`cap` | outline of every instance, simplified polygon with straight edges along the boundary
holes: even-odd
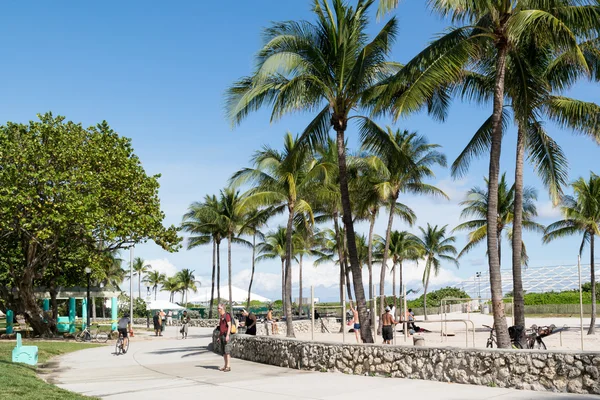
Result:
[[[386,306],[385,311],[391,311],[391,308],[388,306]]]

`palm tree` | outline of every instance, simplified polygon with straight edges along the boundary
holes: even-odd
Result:
[[[168,291],[170,295],[169,300],[170,302],[174,302],[174,294],[182,290],[181,285],[181,281],[179,280],[177,274],[176,276],[168,277],[162,284],[162,289],[160,290],[167,291]]]
[[[286,232],[288,236],[286,240],[287,247],[285,271],[285,298],[284,302],[288,337],[294,337],[292,314],[292,269],[293,245],[292,241],[294,217],[299,214],[304,214],[313,222],[313,211],[307,200],[308,194],[315,183],[318,175],[326,172],[327,167],[318,164],[307,147],[299,144],[297,139],[288,132],[284,137],[284,150],[280,152],[266,145],[253,156],[254,168],[246,168],[239,171],[232,177],[232,184],[237,185],[250,182],[255,186],[249,190],[248,196],[245,201],[249,207],[267,206],[284,207],[288,212]]]
[[[394,298],[394,304],[397,309],[396,280],[396,270],[398,267],[399,273],[399,288],[401,293],[403,285],[403,261],[415,261],[423,257],[423,249],[418,237],[406,231],[392,231],[390,235],[389,246],[389,255],[392,260],[392,265],[391,272],[393,279],[392,288],[392,294]],[[378,253],[383,254],[386,242],[384,238],[376,236],[376,245],[378,249]]]
[[[475,187],[467,192],[467,199],[458,204],[465,207],[461,213],[461,218],[475,217],[476,218],[460,224],[452,231],[470,230],[468,242],[458,255],[459,259],[487,237],[487,222],[486,218],[488,201],[488,192],[485,188]],[[514,223],[515,184],[509,188],[505,172],[501,177],[498,187],[498,214],[496,235],[498,239],[498,257],[501,261],[502,232]],[[525,187],[523,193],[523,227],[531,231],[543,232],[546,227],[533,221],[537,214],[535,202],[537,198],[537,193],[534,187]],[[521,248],[520,261],[523,265],[527,265],[528,259],[524,244]],[[510,229],[507,234],[510,241],[513,236]],[[484,178],[487,188],[488,180]]]
[[[198,281],[196,281],[193,270],[183,269],[176,274],[176,277],[180,284],[181,291],[184,293],[184,302],[183,300],[184,307],[187,307],[188,297],[188,291],[191,290],[194,292],[197,292],[197,287],[196,283],[201,283]]]
[[[446,166],[446,157],[435,149],[440,145],[429,143],[425,137],[407,131],[393,130],[388,127],[385,133],[371,135],[364,140],[363,147],[375,155],[366,160],[382,173],[383,179],[377,188],[381,198],[387,203],[389,214],[382,261],[382,266],[380,278],[380,315],[384,312],[385,282],[388,255],[394,214],[399,212],[401,217],[412,226],[416,218],[414,212],[409,208],[397,202],[401,193],[427,194],[441,196],[447,198],[446,194],[434,186],[424,183],[423,180],[435,176],[431,168],[434,164]]]
[[[141,298],[141,284],[142,276],[149,272],[151,269],[151,265],[145,264],[145,262],[142,258],[138,257],[134,259],[133,268],[134,275],[133,273],[133,275],[138,277],[138,297]]]
[[[228,108],[231,121],[236,125],[252,111],[256,111],[264,105],[272,105],[272,120],[278,119],[285,114],[301,110],[320,110],[302,134],[302,139],[314,143],[324,141],[330,128],[336,131],[339,171],[339,179],[344,223],[348,240],[348,249],[360,321],[366,327],[368,318],[361,273],[358,264],[355,237],[348,186],[344,135],[351,118],[358,120],[362,136],[379,129],[367,116],[359,115],[358,111],[369,111],[371,107],[370,98],[378,84],[397,69],[399,65],[387,62],[396,35],[397,23],[395,18],[390,19],[370,42],[367,33],[369,22],[368,12],[374,1],[359,0],[355,8],[340,0],[333,0],[332,7],[327,0],[314,0],[313,11],[317,21],[291,21],[274,24],[264,32],[266,43],[257,55],[257,67],[253,75],[239,80],[228,90]],[[361,329],[362,340],[372,344],[373,338],[370,329]]]
[[[295,231],[292,239],[295,252],[294,255],[298,257],[299,275],[299,298],[297,306],[300,314],[302,312],[303,298],[303,262],[304,256],[310,256],[319,257],[324,254],[319,250],[324,239],[324,233],[313,225],[315,224],[311,222],[310,217],[300,214],[297,220]]]
[[[570,0],[541,2],[535,1],[512,1],[492,2],[484,0],[462,1],[432,0],[430,4],[435,13],[452,17],[453,21],[465,24],[454,28],[433,43],[401,69],[388,83],[383,94],[377,100],[375,112],[389,110],[395,118],[415,111],[426,105],[431,106],[431,99],[438,93],[439,116],[443,118],[449,95],[447,89],[452,82],[461,81],[466,65],[478,67],[492,64],[495,71],[494,78],[493,110],[490,121],[489,201],[486,219],[490,230],[497,231],[497,196],[503,126],[505,91],[505,81],[509,56],[511,52],[521,53],[531,42],[529,38],[536,37],[536,45],[552,50],[577,48],[577,37],[592,36],[597,32],[597,22],[600,18],[600,11],[597,7],[580,5],[595,5],[593,1]],[[496,251],[498,239],[495,235],[488,235],[487,239],[494,322],[500,348],[511,347],[502,301],[500,263]]]
[[[458,262],[456,258],[457,251],[452,244],[456,241],[454,236],[446,237],[446,231],[447,225],[440,228],[436,225],[432,227],[428,222],[426,230],[419,226],[422,235],[419,239],[421,248],[425,259],[425,267],[423,276],[424,294],[424,316],[427,320],[427,292],[432,269],[436,277],[440,272],[441,260],[451,262],[458,267]]]
[[[561,205],[561,209],[564,219],[556,222],[548,226],[543,240],[546,243],[556,239],[577,234],[583,233],[583,237],[580,249],[580,255],[588,242],[590,247],[591,300],[592,304],[592,308],[590,326],[588,330],[588,335],[595,334],[596,310],[596,280],[595,275],[594,252],[595,236],[600,234],[600,177],[592,172],[587,182],[584,178],[580,178],[572,184],[574,196],[564,196]]]
[[[246,216],[246,220],[240,231],[241,235],[252,235],[252,259],[251,276],[248,288],[247,309],[249,309],[251,300],[251,291],[255,274],[256,254],[257,247],[256,240],[257,236],[260,240],[264,240],[264,234],[259,229],[265,225],[270,217],[274,214],[274,208],[270,207],[263,209],[256,209],[249,212]]]
[[[279,258],[281,262],[282,274],[282,301],[285,307],[286,300],[285,291],[285,264],[288,246],[286,241],[288,236],[286,232],[286,228],[280,226],[276,231],[271,231],[265,236],[264,241],[258,244],[257,248],[259,256],[256,258],[256,262],[260,262],[260,261]]]
[[[153,270],[145,276],[144,282],[154,290],[155,297],[155,301],[157,297],[157,290],[159,285],[162,285],[166,278],[164,274],[162,274],[158,271]]]
[[[220,204],[217,196],[213,196],[206,195],[203,203],[197,202],[192,203],[183,218],[182,229],[192,235],[188,239],[188,250],[207,244],[212,243],[213,247],[212,258],[212,268],[211,291],[209,314],[208,318],[211,319],[213,315],[213,311],[215,288],[215,274],[216,276],[217,298],[220,299],[220,244],[225,234],[220,217]]]

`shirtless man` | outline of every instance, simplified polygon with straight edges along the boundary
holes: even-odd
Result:
[[[361,343],[360,330],[360,326],[358,312],[353,306],[352,302],[350,302],[350,309],[353,315],[353,327],[355,334],[357,343]]]
[[[391,313],[391,309],[388,305],[385,309],[385,313],[381,317],[382,324],[383,326],[382,330],[383,342],[385,344],[392,344],[393,337],[393,333],[394,325],[398,323],[398,321],[395,321],[393,316]]]
[[[278,329],[277,324],[273,317],[272,311],[271,307],[268,311],[266,318],[267,326],[267,336],[268,334],[268,328],[270,324],[271,326],[272,332],[271,330],[272,335],[278,334]]]

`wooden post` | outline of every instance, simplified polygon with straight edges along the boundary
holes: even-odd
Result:
[[[582,294],[581,273],[581,267],[580,260],[581,262],[581,257],[582,256],[578,255],[578,267],[579,285],[579,289],[580,311],[580,325],[581,345],[581,349],[583,352],[584,348],[584,342],[583,317],[583,307]]]
[[[372,323],[373,331],[374,341],[376,344],[377,332],[377,314],[376,316],[377,310],[377,299],[376,295],[374,295],[373,300]],[[373,293],[375,294],[375,284],[373,287]]]
[[[311,340],[314,341],[314,324],[315,322],[314,317],[315,313],[314,300],[314,286],[311,286]]]
[[[403,307],[404,305],[403,318],[404,323],[403,326],[405,343],[408,339],[408,325],[407,321],[408,317],[407,311],[408,313],[406,294],[406,285],[403,285]]]

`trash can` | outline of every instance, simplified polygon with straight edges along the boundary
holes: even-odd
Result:
[[[69,328],[70,326],[69,322],[69,318],[70,317],[67,316],[63,317],[58,317],[57,320],[57,331],[61,333],[69,332]]]

